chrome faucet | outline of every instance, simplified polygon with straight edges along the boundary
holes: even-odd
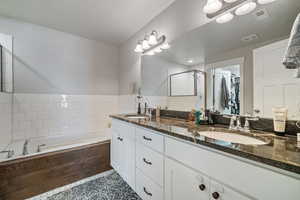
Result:
[[[0,153],[7,153],[7,158],[12,158],[14,155],[14,150],[9,150],[5,151],[1,151]]]
[[[250,132],[250,125],[249,121],[257,121],[261,118],[257,117],[252,117],[248,116],[245,118],[245,122],[243,130],[245,132]]]
[[[247,132],[250,132],[250,125],[249,121],[257,121],[261,118],[257,117],[250,116],[250,114],[247,114],[245,117],[245,122],[244,127],[242,127],[241,122],[241,116],[237,115],[235,115],[229,116],[225,115],[222,117],[229,118],[230,118],[230,121],[229,130],[235,130]]]
[[[26,139],[23,146],[23,150],[22,155],[28,155],[29,154],[28,151],[28,146],[29,140]]]
[[[230,121],[229,130],[236,130],[236,126],[235,123],[237,120],[237,116],[235,115],[229,116],[225,115],[222,117],[229,118],[230,118]]]
[[[45,144],[39,144],[37,150],[37,152],[41,152],[41,147],[43,147],[47,145]]]

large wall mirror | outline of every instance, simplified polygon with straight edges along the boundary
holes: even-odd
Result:
[[[256,10],[247,15],[235,17],[232,21],[222,24],[213,21],[181,36],[173,41],[169,50],[155,55],[142,57],[142,94],[154,100],[155,104],[162,104],[171,109],[188,111],[195,108],[196,106],[213,110],[222,114],[238,114],[242,115],[253,114],[254,110],[262,117],[272,118],[272,107],[282,106],[287,107],[289,119],[300,119],[300,79],[296,76],[299,71],[287,69],[281,64],[284,56],[293,23],[300,10],[299,0],[287,0],[274,3],[265,5],[259,5]],[[172,74],[194,70],[205,72],[206,79],[202,86],[203,92],[195,96],[173,96],[168,94],[169,84],[168,77]]]

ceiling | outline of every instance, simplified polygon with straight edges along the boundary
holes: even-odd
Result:
[[[144,26],[176,0],[0,0],[0,15],[40,25],[92,39],[110,43],[120,45],[137,32]]]
[[[234,18],[231,22],[223,24],[219,24],[213,21],[194,30],[178,38],[171,43],[171,47],[169,50],[158,55],[170,61],[185,65],[191,65],[202,64],[206,62],[208,58],[216,57],[226,52],[245,47],[250,47],[255,48],[288,36],[289,35],[294,21],[298,13],[300,13],[300,0],[278,0],[273,3],[266,5],[262,5],[257,8],[257,10],[264,9],[268,12],[269,17],[260,20],[255,17],[254,13]],[[252,41],[244,42],[241,39],[252,34],[256,34],[258,38]]]

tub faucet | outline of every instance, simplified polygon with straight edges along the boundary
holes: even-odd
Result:
[[[22,155],[27,155],[28,153],[28,146],[29,140],[26,139],[23,146],[23,150]]]
[[[7,153],[7,158],[12,158],[14,155],[14,151],[12,150],[8,150],[6,151],[1,151],[0,153]]]
[[[41,152],[41,147],[43,147],[47,145],[45,144],[39,144],[37,150],[37,152]]]

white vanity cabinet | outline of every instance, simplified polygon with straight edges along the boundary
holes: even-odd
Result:
[[[223,200],[251,200],[249,198],[231,189],[230,189],[219,183],[214,181],[207,176],[177,162],[167,158],[166,160],[165,181],[165,194],[166,200],[180,200],[184,199],[193,200],[208,200],[212,199]]]
[[[177,162],[167,158],[165,164],[165,194],[166,200],[181,200],[185,199],[192,200],[209,200],[210,190],[209,186],[210,186],[209,178]]]
[[[204,146],[198,145],[145,128],[135,125],[117,120],[113,120],[113,132],[111,148],[111,163],[114,168],[137,193],[144,200],[237,200],[300,200],[300,177],[296,174],[292,174],[288,172],[252,161]]]
[[[112,131],[111,154],[111,165],[134,190],[135,188],[135,127],[130,124],[123,122],[115,120],[113,120],[112,127]]]

